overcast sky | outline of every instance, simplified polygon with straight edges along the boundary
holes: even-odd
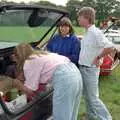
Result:
[[[31,1],[37,2],[38,1],[51,1],[49,2],[53,3],[57,5],[61,5],[65,6],[65,4],[66,4],[68,0],[6,0],[9,1],[13,1],[19,3],[19,2],[23,2],[27,3]],[[2,0],[0,0],[0,1],[1,1]]]
[[[51,1],[49,2],[53,3],[57,5],[61,5],[65,6],[65,4],[66,4],[68,0],[6,0],[9,1],[14,1],[18,3],[20,2],[24,2],[27,3],[31,1],[37,2],[38,1]],[[120,0],[116,0],[119,1],[120,1]],[[2,0],[0,0],[0,1],[1,1]],[[82,0],[80,0],[80,1],[81,1]]]

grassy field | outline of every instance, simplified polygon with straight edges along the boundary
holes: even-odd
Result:
[[[48,27],[39,27],[31,28],[23,26],[23,27],[16,26],[14,27],[0,27],[0,41],[5,41],[9,42],[7,41],[14,42],[31,42],[40,40],[45,33],[48,29]]]
[[[8,41],[12,42],[10,41],[15,42],[21,42],[19,41],[24,42],[31,42],[40,40],[48,29],[48,27],[39,27],[31,28],[23,26],[19,27],[20,26],[16,26],[14,27],[0,27],[0,41],[7,41],[8,43]],[[73,27],[75,28],[75,32],[76,34],[80,34],[84,33],[84,30],[82,28],[78,27]],[[50,35],[51,34],[49,34],[46,39],[49,39]],[[51,31],[50,33],[52,34]]]
[[[100,97],[104,103],[105,103],[113,118],[113,120],[120,120],[120,65],[114,70],[113,70],[112,74],[109,76],[101,76],[100,79],[100,85],[99,83],[100,90],[99,88],[100,92]],[[78,115],[78,120],[86,120],[84,119],[86,114],[84,99],[82,98],[80,109],[79,116]]]
[[[74,27],[75,33],[78,35],[83,35],[83,34],[85,31],[85,29],[81,28],[78,26],[79,27]]]

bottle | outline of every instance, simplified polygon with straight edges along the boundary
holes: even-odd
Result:
[[[12,88],[14,89],[11,89],[10,94],[10,101],[11,101],[17,98],[18,96],[18,90],[16,88]]]

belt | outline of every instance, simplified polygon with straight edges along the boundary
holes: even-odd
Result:
[[[91,68],[88,66],[84,65],[80,65],[78,66],[82,67]]]

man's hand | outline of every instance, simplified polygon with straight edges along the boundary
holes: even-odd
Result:
[[[98,56],[93,60],[93,64],[97,66],[95,67],[100,67],[101,66],[103,62],[103,58],[101,58]]]
[[[117,51],[116,54],[118,59],[120,60],[120,51]]]

